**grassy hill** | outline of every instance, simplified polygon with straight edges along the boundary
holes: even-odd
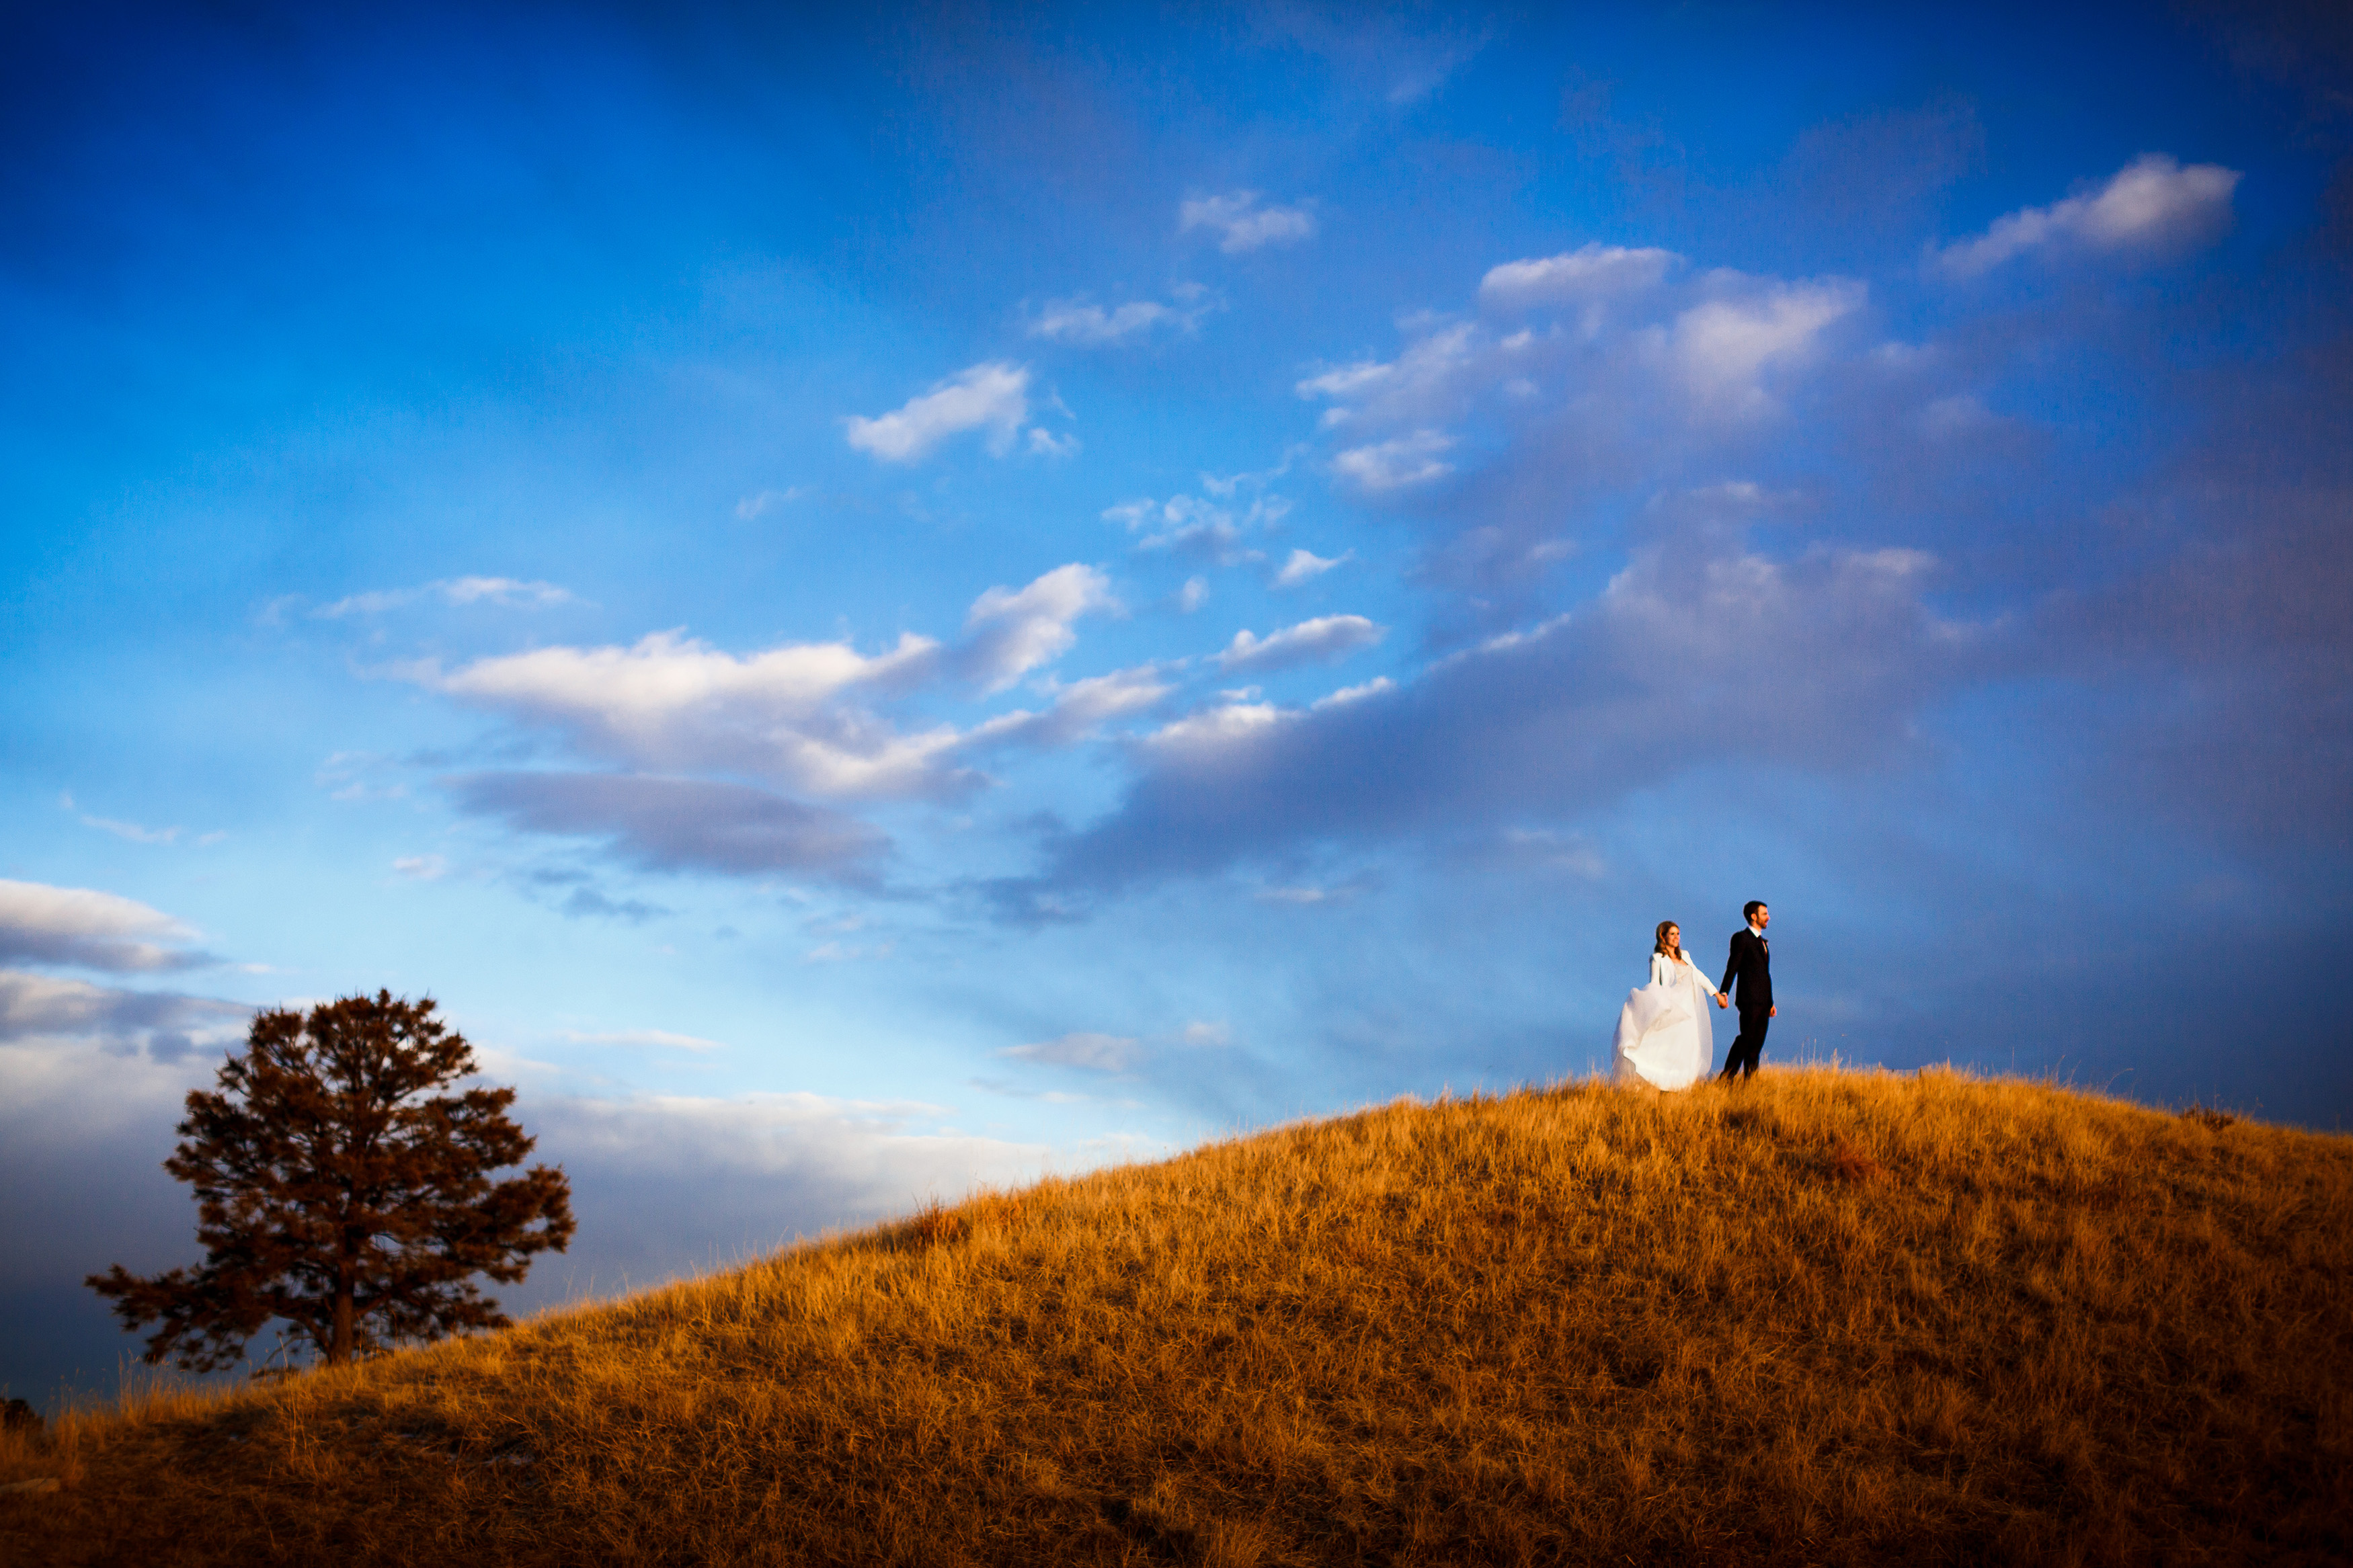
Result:
[[[64,1474],[62,1492],[0,1499],[0,1558],[11,1563],[1390,1563],[2346,1560],[2353,1546],[2353,1141],[2012,1082],[1811,1070],[1663,1098],[1592,1086],[1378,1109],[968,1203],[616,1303],[213,1400],[160,1397],[0,1451],[0,1480]]]

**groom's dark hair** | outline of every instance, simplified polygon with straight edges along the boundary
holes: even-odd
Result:
[[[1750,900],[1743,906],[1744,919],[1752,923],[1757,910],[1766,907],[1762,900]]]

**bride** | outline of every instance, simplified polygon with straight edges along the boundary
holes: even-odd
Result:
[[[1615,1074],[1620,1084],[1642,1084],[1663,1090],[1681,1089],[1707,1076],[1713,1066],[1713,1039],[1706,1003],[1724,1008],[1727,999],[1707,983],[1682,952],[1678,924],[1665,921],[1657,929],[1649,984],[1630,992],[1619,1021],[1614,1042]]]

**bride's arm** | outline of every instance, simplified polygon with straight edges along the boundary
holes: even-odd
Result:
[[[1727,1007],[1728,1002],[1724,993],[1711,985],[1703,971],[1686,955],[1684,959],[1684,965],[1689,974],[1690,982],[1713,1000],[1720,1009]]]

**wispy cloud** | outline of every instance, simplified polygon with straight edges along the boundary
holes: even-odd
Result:
[[[1106,722],[1155,708],[1174,689],[1160,677],[1158,664],[1150,664],[1050,687],[1055,700],[1044,712],[1018,710],[994,718],[975,728],[968,740],[971,745],[1013,742],[1045,747],[1071,744],[1093,733]]]
[[[459,607],[479,605],[510,608],[542,608],[582,603],[569,591],[549,582],[491,576],[466,576],[437,581],[412,588],[370,591],[350,595],[309,612],[313,618],[329,619],[378,614],[427,600]]]
[[[1089,348],[1119,347],[1144,341],[1158,330],[1184,333],[1195,332],[1202,317],[1220,307],[1205,289],[1198,285],[1182,285],[1175,290],[1172,303],[1144,300],[1127,301],[1109,309],[1083,298],[1049,300],[1027,321],[1029,334],[1070,346]]]
[[[1314,618],[1259,637],[1247,630],[1239,631],[1229,645],[1217,656],[1216,662],[1222,671],[1274,670],[1315,662],[1335,662],[1382,640],[1387,630],[1361,615],[1342,615]]]
[[[805,487],[794,486],[782,489],[767,489],[741,498],[734,508],[734,515],[741,521],[754,521],[768,512],[785,507],[807,494]]]
[[[1138,1038],[1080,1031],[1051,1040],[1007,1047],[997,1053],[1007,1058],[1075,1068],[1103,1073],[1124,1073],[1136,1064],[1142,1053]]]
[[[132,842],[146,844],[169,845],[176,843],[184,829],[178,826],[158,828],[151,828],[136,823],[81,814],[79,819],[85,825]]]
[[[1454,471],[1443,456],[1456,445],[1453,437],[1436,429],[1421,429],[1386,440],[1344,449],[1332,458],[1334,471],[1363,490],[1378,492],[1396,490],[1432,481]]]
[[[1338,689],[1310,703],[1310,710],[1316,711],[1345,706],[1386,694],[1398,689],[1390,677],[1381,675],[1369,681]]]
[[[1282,568],[1273,575],[1273,585],[1278,588],[1288,588],[1308,582],[1353,559],[1356,552],[1350,549],[1333,558],[1319,557],[1303,548],[1295,548]]]
[[[641,1029],[607,1032],[566,1032],[563,1037],[571,1043],[651,1049],[681,1050],[696,1053],[706,1053],[726,1049],[724,1043],[694,1036],[657,1029]]]
[[[1583,304],[1646,290],[1658,286],[1683,258],[1672,251],[1652,247],[1628,247],[1588,243],[1580,248],[1546,258],[1517,260],[1496,265],[1484,275],[1479,289],[1480,302],[1489,308],[1514,310],[1538,304]]]
[[[849,446],[884,461],[904,464],[918,460],[952,435],[977,429],[986,431],[987,449],[1000,456],[1010,448],[1029,413],[1029,367],[1000,361],[978,363],[918,395],[895,410],[872,417],[851,416],[843,420]]]
[[[1274,529],[1291,511],[1293,504],[1282,495],[1267,492],[1254,494],[1244,507],[1233,494],[1233,483],[1228,481],[1223,498],[1214,501],[1198,496],[1176,495],[1162,502],[1148,497],[1116,504],[1102,512],[1105,521],[1116,522],[1137,537],[1134,548],[1139,552],[1180,553],[1220,564],[1260,557],[1243,547],[1248,531]],[[1208,486],[1217,482],[1208,476],[1203,476]]]
[[[1240,190],[1221,195],[1186,199],[1180,205],[1180,232],[1207,228],[1219,235],[1219,249],[1229,254],[1243,254],[1271,245],[1292,245],[1314,237],[1317,226],[1314,213],[1305,205],[1261,205],[1260,192]]]
[[[72,794],[68,791],[60,795],[60,808],[75,815],[81,825],[133,843],[167,846],[177,844],[185,829],[179,826],[154,827],[126,820],[100,816],[80,811]],[[213,831],[198,837],[193,841],[200,847],[214,844],[227,837],[224,831]]]
[[[1072,563],[1048,572],[1019,590],[993,586],[979,595],[969,609],[959,662],[965,673],[989,693],[1006,689],[1026,672],[1058,658],[1076,642],[1073,622],[1089,613],[1117,613],[1121,608],[1103,573],[1091,565]]]
[[[2140,157],[2110,178],[2099,190],[2044,206],[2022,208],[1996,220],[1983,235],[1931,251],[1934,268],[1953,278],[1976,278],[2017,257],[2038,250],[2070,247],[2103,251],[2153,248],[2189,243],[2216,235],[2230,225],[2232,195],[2242,173],[2211,163],[2183,166],[2168,155],[2152,153]]]

